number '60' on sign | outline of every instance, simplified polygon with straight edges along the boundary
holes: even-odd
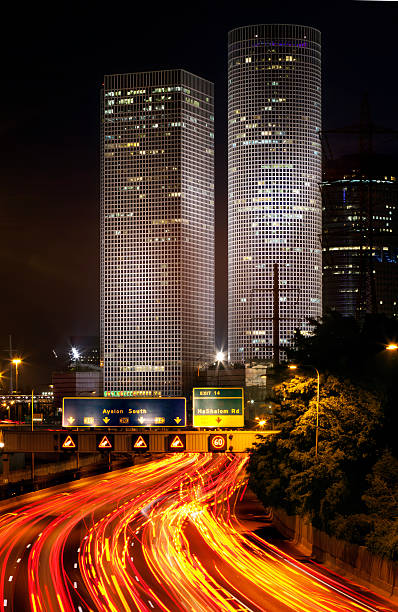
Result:
[[[222,452],[227,450],[227,435],[225,434],[214,434],[209,436],[208,441],[208,450],[211,452]]]

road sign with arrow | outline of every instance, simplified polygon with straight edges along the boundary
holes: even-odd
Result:
[[[242,388],[193,388],[193,427],[215,427],[219,428],[230,427],[244,427],[244,397]]]
[[[63,427],[121,427],[125,426],[134,427],[186,427],[186,399],[181,397],[177,398],[135,398],[113,397],[100,398],[90,397],[80,397],[76,398],[63,398]]]

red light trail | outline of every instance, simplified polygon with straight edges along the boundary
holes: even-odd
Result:
[[[363,612],[394,609],[384,606],[370,593],[366,595],[317,571],[314,565],[303,565],[245,529],[236,517],[235,508],[246,485],[245,465],[248,458],[242,455],[178,453],[146,464],[40,492],[2,503],[0,519],[0,612],[31,610],[35,612],[107,611],[112,612],[161,610],[165,612],[194,611],[212,612],[221,611]]]

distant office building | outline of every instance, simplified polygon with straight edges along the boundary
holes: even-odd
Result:
[[[209,360],[214,351],[214,135],[213,84],[182,70],[163,71],[105,76],[103,96],[101,197],[101,338],[104,369],[104,392],[148,391],[170,396],[187,392],[192,382],[193,371],[199,362]]]
[[[319,138],[321,123],[321,56],[320,33],[314,28],[295,25],[257,25],[235,29],[229,33],[228,98],[229,141],[228,148],[229,190],[229,341],[230,360],[234,362],[271,358],[273,354],[273,275],[274,263],[279,267],[279,346],[287,346],[296,327],[309,331],[308,317],[316,318],[321,315],[321,197],[320,193],[321,171],[321,150]]]
[[[214,364],[200,369],[199,373],[198,381],[194,386],[222,387],[257,387],[266,388],[267,370],[267,366],[258,364],[252,367],[246,364],[239,367],[240,363],[231,368],[228,364]]]
[[[52,381],[54,397],[54,404],[57,408],[62,406],[62,401],[64,397],[93,396],[103,397],[102,371],[77,371],[55,372],[52,375]]]
[[[385,156],[373,155],[363,157],[351,155],[328,163],[322,188],[323,202],[323,279],[324,307],[335,310],[346,316],[354,316],[358,318],[367,313],[383,313],[389,316],[398,317],[398,184],[396,178],[397,162]]]

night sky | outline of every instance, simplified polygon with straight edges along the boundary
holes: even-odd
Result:
[[[397,69],[398,3],[394,1],[348,1],[342,2],[200,2],[172,3],[144,2],[93,4],[91,9],[79,4],[54,5],[50,11],[35,4],[26,9],[20,3],[2,24],[1,42],[2,74],[0,129],[2,146],[0,167],[1,219],[0,229],[1,277],[0,358],[7,358],[8,335],[12,334],[14,346],[24,358],[19,386],[29,388],[49,384],[51,371],[57,368],[52,352],[66,350],[68,336],[99,334],[99,94],[104,74],[176,68],[183,68],[215,82],[216,100],[216,194],[217,346],[226,346],[226,237],[227,206],[226,137],[227,31],[232,28],[257,23],[294,23],[316,27],[322,31],[323,69],[323,115],[324,129],[358,123],[362,95],[368,93],[374,122],[398,130],[397,105]],[[350,148],[343,136],[333,144],[335,155]],[[390,139],[379,147],[397,148],[397,142]]]

